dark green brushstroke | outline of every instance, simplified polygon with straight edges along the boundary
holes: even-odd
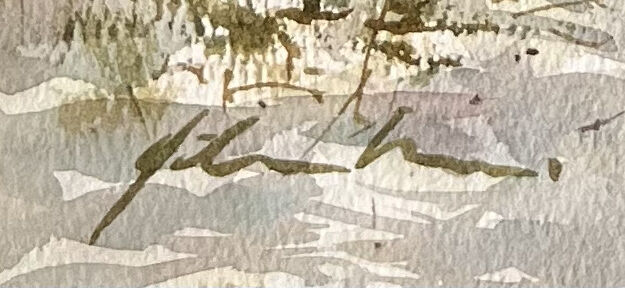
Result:
[[[303,9],[295,8],[289,8],[280,10],[275,13],[277,18],[286,18],[294,21],[300,24],[310,25],[313,20],[333,21],[343,19],[347,17],[354,9],[349,9],[336,13],[328,11],[321,11],[320,0],[304,0],[304,5]]]
[[[384,154],[396,148],[400,149],[405,160],[420,165],[451,170],[459,174],[470,174],[476,172],[482,172],[493,177],[513,176],[524,177],[534,177],[538,175],[535,171],[528,169],[517,167],[490,164],[486,162],[474,160],[462,160],[447,155],[437,154],[428,154],[418,153],[414,140],[406,138],[397,139],[380,146],[381,143],[403,118],[405,114],[412,112],[412,109],[408,107],[400,107],[395,112],[391,118],[371,140],[365,150],[361,155],[354,167],[358,169],[365,167]]]
[[[122,195],[118,201],[112,206],[99,223],[94,230],[89,240],[89,245],[95,244],[102,231],[114,221],[125,209],[144,186],[148,179],[155,174],[176,151],[190,133],[204,117],[208,115],[208,110],[203,110],[190,121],[174,135],[168,134],[153,144],[139,156],[135,163],[135,167],[140,173],[136,181],[130,185],[126,192]]]

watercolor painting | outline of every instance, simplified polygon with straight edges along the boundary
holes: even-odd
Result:
[[[625,144],[625,0],[0,0],[0,261],[0,287],[480,287],[625,287],[625,189]]]

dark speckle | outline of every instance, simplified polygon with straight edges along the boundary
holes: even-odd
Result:
[[[526,54],[529,55],[535,55],[539,54],[539,51],[537,49],[533,48],[529,48],[526,50]]]
[[[261,100],[260,101],[259,99],[258,104],[261,108],[266,108],[267,106],[265,102]]]
[[[515,54],[514,56],[514,60],[518,63],[520,61],[521,57],[519,54]]]
[[[480,98],[478,94],[476,94],[469,102],[470,105],[478,105],[482,103],[482,99]]]

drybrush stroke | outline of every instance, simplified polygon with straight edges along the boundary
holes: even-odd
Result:
[[[112,207],[108,211],[96,227],[89,240],[89,245],[95,244],[102,231],[114,221],[119,214],[121,214],[143,187],[149,178],[154,175],[177,150],[189,134],[197,125],[202,119],[208,115],[208,110],[204,110],[193,118],[174,135],[168,134],[153,144],[139,156],[135,163],[135,167],[140,173],[136,181],[130,185],[128,189]]]
[[[610,123],[619,117],[625,114],[625,110],[624,110],[607,119],[598,119],[592,124],[586,125],[579,128],[577,129],[582,133],[590,131],[599,131],[601,127],[606,125]]]
[[[229,175],[253,164],[259,162],[263,164],[269,169],[287,175],[299,173],[312,174],[336,172],[349,172],[349,169],[336,165],[313,163],[303,161],[276,159],[263,155],[247,155],[231,160],[219,163],[213,163],[214,159],[231,141],[251,127],[259,121],[259,117],[253,116],[238,122],[234,125],[225,130],[222,134],[215,138],[195,155],[185,159],[181,157],[175,160],[169,168],[173,170],[180,170],[194,167],[199,165],[207,174],[218,177]]]
[[[447,169],[459,174],[471,174],[477,172],[482,172],[493,177],[515,176],[522,177],[534,177],[538,175],[535,171],[519,167],[490,164],[486,162],[474,160],[462,160],[447,155],[435,154],[425,154],[417,152],[417,147],[413,139],[403,138],[391,141],[383,145],[381,143],[403,118],[405,114],[413,112],[410,107],[401,107],[396,110],[391,118],[371,140],[357,161],[355,168],[360,169],[365,167],[384,154],[396,148],[400,149],[405,160],[420,165],[430,167]]]

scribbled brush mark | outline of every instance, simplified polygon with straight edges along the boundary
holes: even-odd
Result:
[[[548,161],[548,170],[550,179],[555,182],[559,181],[560,175],[562,171],[563,167],[562,163],[557,159],[555,158],[549,158]]]
[[[596,131],[600,130],[601,127],[608,124],[613,121],[617,118],[625,114],[625,110],[624,110],[607,119],[598,119],[592,124],[591,124],[578,128],[579,131],[583,133],[589,131],[593,130]]]
[[[313,163],[302,161],[275,159],[264,155],[249,155],[220,163],[213,163],[214,159],[232,140],[255,124],[259,121],[259,117],[251,117],[242,120],[226,130],[212,141],[195,155],[187,159],[179,158],[174,161],[170,167],[173,170],[180,170],[194,167],[199,165],[207,174],[219,177],[229,175],[253,164],[259,162],[263,164],[269,169],[285,175],[300,173],[313,174],[335,172],[349,172],[349,169],[335,165]]]
[[[131,184],[127,190],[113,206],[108,211],[96,227],[89,240],[89,245],[95,244],[99,237],[102,231],[114,221],[118,215],[122,213],[138,193],[145,185],[148,179],[154,175],[177,150],[186,138],[202,119],[208,115],[208,110],[203,110],[190,121],[174,135],[168,134],[153,144],[139,156],[135,163],[135,168],[141,172],[135,182]]]
[[[428,154],[418,153],[414,140],[406,138],[397,139],[380,146],[381,143],[403,118],[405,114],[413,112],[410,107],[399,107],[391,118],[371,140],[357,161],[355,168],[360,169],[365,167],[384,154],[396,148],[400,148],[405,160],[423,166],[447,169],[460,174],[470,174],[476,172],[482,172],[493,177],[513,176],[524,177],[534,177],[538,175],[535,171],[528,169],[518,167],[498,165],[493,165],[482,161],[472,160],[461,160],[450,156],[438,154]]]
[[[299,8],[293,8],[283,9],[276,12],[275,16],[278,18],[286,18],[294,21],[298,23],[307,25],[311,24],[313,20],[333,21],[343,19],[350,15],[353,9],[349,9],[337,13],[326,11],[321,11],[320,0],[304,0],[304,7],[301,11]]]

